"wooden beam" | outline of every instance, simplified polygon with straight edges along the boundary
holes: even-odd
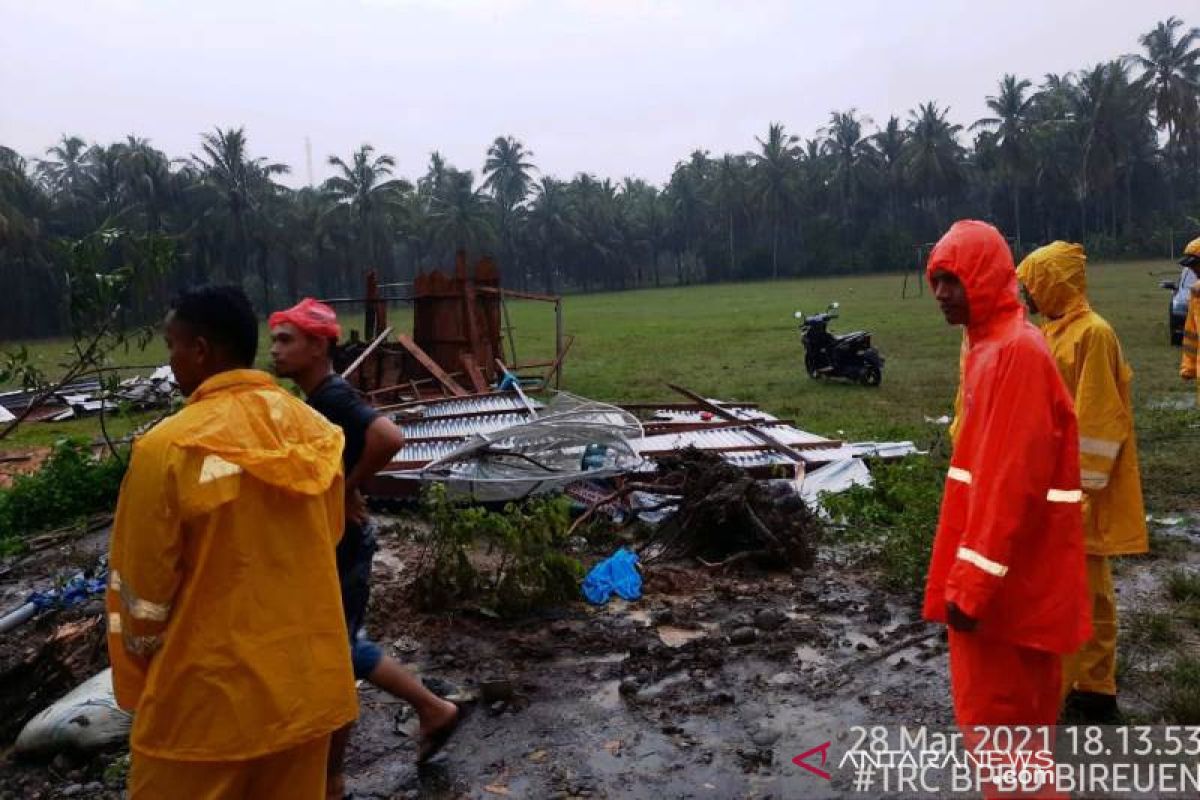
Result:
[[[559,374],[564,360],[569,352],[575,338],[574,336],[569,336],[557,356],[544,376],[542,383],[543,387],[548,387],[552,378]],[[556,381],[556,388],[559,386]]]
[[[788,456],[801,466],[806,463],[805,457],[797,450],[776,439],[751,423],[746,427],[746,431],[756,438],[763,442],[771,449]],[[687,397],[715,415],[732,422],[744,423],[746,422],[724,408],[685,388],[669,383],[667,385],[673,390]]]
[[[467,396],[468,392],[459,384],[452,379],[435,361],[406,334],[400,334],[397,338],[397,342],[403,347],[424,367],[452,394],[459,397]]]
[[[464,369],[476,393],[486,393],[489,387],[474,357],[471,353],[464,352],[460,356]]]
[[[643,427],[647,436],[708,430],[730,430],[743,429],[750,424],[755,424],[761,427],[795,426],[795,421],[787,419],[764,421],[747,421],[740,423],[734,423],[723,420],[704,422],[696,422],[673,420],[649,420],[643,421]]]
[[[617,405],[620,409],[631,411],[655,411],[659,410],[670,411],[702,411],[706,409],[695,403],[625,403]],[[758,409],[760,404],[751,402],[743,403],[722,401],[716,405],[729,409],[737,408],[744,409]]]
[[[342,373],[342,378],[347,379],[358,368],[377,347],[385,341],[392,331],[392,327],[388,327],[373,340],[367,347]]]

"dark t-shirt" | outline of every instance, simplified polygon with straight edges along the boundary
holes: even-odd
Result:
[[[343,460],[345,473],[348,477],[364,453],[366,430],[380,415],[350,384],[337,374],[330,374],[307,398],[308,404],[328,420],[342,429],[345,437]],[[370,556],[375,546],[360,526],[347,521],[346,529],[337,549],[338,572],[343,575]]]

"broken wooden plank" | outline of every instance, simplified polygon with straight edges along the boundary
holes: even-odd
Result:
[[[552,379],[560,372],[563,362],[568,354],[576,338],[572,335],[567,337],[565,344],[542,379],[542,384],[543,388],[548,387]]]
[[[723,420],[697,422],[682,420],[649,420],[643,422],[643,428],[647,436],[699,431],[722,430],[735,430],[744,428],[751,424],[766,428],[787,426],[795,427],[795,420],[789,419],[767,420],[750,420],[736,423]]]
[[[776,439],[759,428],[753,425],[747,425],[746,432],[768,445],[772,449],[789,457],[801,466],[806,463],[806,459],[799,451]],[[685,388],[669,383],[667,385],[673,390],[689,398],[715,415],[732,422],[744,423],[746,422],[724,408]]]
[[[474,357],[471,353],[464,352],[459,357],[476,393],[486,393],[489,387]]]
[[[348,379],[351,374],[358,368],[377,347],[384,342],[393,330],[389,327],[379,334],[355,360],[343,371],[342,375],[343,379]]]
[[[706,409],[695,403],[622,403],[617,406],[623,410],[634,411],[702,411]],[[722,401],[716,404],[727,409],[759,409],[759,403]]]
[[[452,394],[460,397],[468,395],[467,391],[444,371],[435,361],[406,334],[399,334],[396,341],[403,347],[424,367],[436,378],[438,382]]]

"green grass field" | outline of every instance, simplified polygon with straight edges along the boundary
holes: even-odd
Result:
[[[800,427],[833,437],[857,440],[912,439],[925,446],[942,430],[924,421],[950,412],[955,388],[960,333],[944,323],[929,294],[901,299],[903,275],[887,275],[702,286],[568,297],[563,305],[567,332],[577,337],[564,369],[564,388],[589,397],[612,401],[675,400],[665,382],[677,382],[707,395],[756,402],[781,417],[794,419]],[[1179,350],[1167,345],[1167,293],[1157,286],[1159,278],[1175,275],[1169,261],[1094,264],[1089,270],[1093,306],[1115,326],[1136,373],[1135,398],[1148,507],[1159,511],[1200,507],[1200,472],[1192,464],[1200,436],[1200,411],[1156,408],[1162,401],[1185,400],[1196,391],[1177,378]],[[883,384],[876,389],[810,380],[805,374],[793,311],[815,312],[834,299],[841,303],[841,318],[832,326],[835,333],[868,328],[886,359]],[[510,305],[518,355],[523,362],[551,356],[554,322],[549,305],[521,301]],[[31,425],[11,439],[16,444],[42,443],[69,433],[94,434],[94,420],[59,425]],[[124,363],[162,363],[166,357],[160,340],[143,353],[120,354]],[[40,342],[29,345],[42,363],[52,365],[63,343]],[[405,331],[411,325],[406,311],[393,311],[391,324]],[[130,426],[127,421],[116,421],[118,434]],[[265,363],[265,332],[259,361]]]

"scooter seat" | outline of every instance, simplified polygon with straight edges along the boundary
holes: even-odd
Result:
[[[835,336],[835,341],[839,343],[846,343],[858,339],[864,338],[869,336],[869,332],[865,331],[856,331]]]

